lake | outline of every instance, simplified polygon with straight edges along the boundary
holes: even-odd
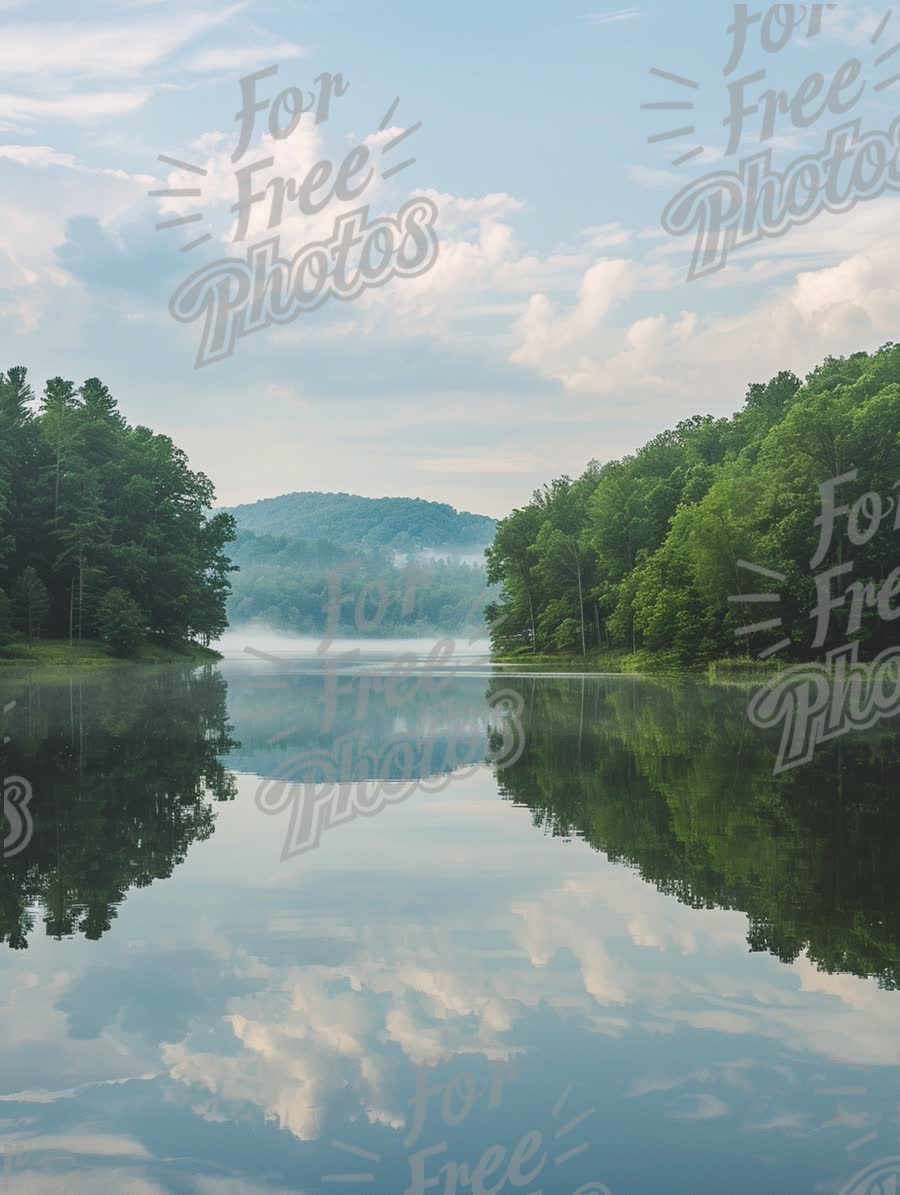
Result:
[[[252,654],[232,639],[219,666],[125,668],[66,676],[0,672],[2,775],[28,785],[30,803],[13,807],[0,879],[3,1040],[0,1050],[3,1189],[15,1193],[280,1195],[285,1192],[543,1192],[547,1195],[745,1195],[761,1192],[896,1192],[900,1167],[900,927],[900,750],[892,722],[821,745],[809,764],[773,775],[778,740],[747,720],[748,688],[691,680],[535,674],[491,666],[476,645],[450,652],[409,644],[333,645],[325,660],[306,644],[260,643]]]

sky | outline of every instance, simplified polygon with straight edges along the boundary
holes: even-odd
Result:
[[[499,518],[546,480],[633,451],[650,437],[694,414],[728,415],[740,406],[748,385],[790,368],[802,376],[827,356],[874,349],[893,337],[900,294],[900,244],[890,170],[858,166],[835,213],[796,192],[797,220],[773,219],[765,235],[733,246],[716,268],[690,279],[695,232],[663,214],[676,193],[691,189],[679,217],[703,218],[721,195],[750,229],[752,201],[732,188],[744,161],[768,152],[774,171],[823,154],[833,131],[857,120],[861,134],[890,131],[900,96],[900,14],[862,4],[749,7],[741,55],[733,5],[509,0],[448,5],[362,0],[176,0],[80,0],[78,7],[35,0],[0,0],[0,331],[4,366],[24,364],[38,393],[49,376],[106,381],[128,419],[172,436],[229,505],[301,489],[418,496]],[[236,269],[253,247],[275,236],[285,259],[333,235],[335,221],[366,204],[370,219],[393,217],[415,196],[435,205],[437,257],[419,277],[397,277],[238,337],[230,354],[196,368],[203,320],[175,320],[169,302],[189,277],[229,258]],[[374,172],[364,192],[346,198],[309,177],[328,178],[362,145]],[[241,240],[234,212],[241,167],[270,159],[244,180],[260,190]],[[243,78],[274,66],[256,81],[250,140],[237,160]],[[330,103],[318,122],[311,98],[325,89],[332,76]],[[304,178],[319,210],[302,211],[297,196]],[[237,282],[214,293],[237,309]],[[277,185],[286,195],[280,221],[272,210]],[[293,122],[291,105],[301,92],[308,109]],[[170,189],[200,192],[172,197],[147,194]]]

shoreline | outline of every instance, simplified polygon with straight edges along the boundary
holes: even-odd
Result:
[[[720,657],[690,665],[685,663],[672,653],[643,650],[632,652],[626,649],[605,649],[588,652],[586,656],[578,655],[529,654],[523,653],[493,654],[490,659],[491,664],[508,666],[513,665],[539,673],[545,669],[582,674],[675,677],[680,676],[704,679],[710,681],[744,683],[773,676],[783,669],[784,663],[776,660],[762,661],[751,658]]]
[[[218,651],[190,641],[163,643],[149,642],[141,646],[133,656],[126,657],[116,656],[107,644],[90,640],[70,645],[68,640],[47,639],[30,642],[14,642],[0,645],[0,673],[5,668],[84,670],[98,670],[130,665],[181,663],[214,663],[224,658]]]

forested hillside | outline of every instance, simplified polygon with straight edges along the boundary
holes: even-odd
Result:
[[[239,568],[228,605],[229,620],[233,625],[254,622],[303,635],[321,635],[326,627],[335,578],[340,576],[340,634],[376,636],[484,633],[483,609],[491,594],[485,579],[483,549],[492,539],[497,524],[488,517],[458,512],[448,505],[410,498],[371,499],[348,494],[296,493],[232,508],[238,531],[232,554]],[[355,603],[365,589],[369,594],[364,610]],[[434,552],[442,553],[447,559],[434,559]]]
[[[58,376],[50,380],[37,403],[22,366],[0,375],[0,643],[20,638],[105,639],[121,654],[130,654],[147,635],[170,640],[215,638],[225,627],[230,565],[224,549],[235,533],[233,519],[225,513],[208,516],[215,496],[209,478],[190,469],[185,454],[167,437],[125,422],[107,388],[97,379],[89,379],[79,388]]]
[[[833,595],[844,594],[855,581],[871,596],[882,587],[900,558],[895,486],[900,478],[900,347],[889,343],[875,353],[827,360],[803,381],[784,371],[766,384],[750,384],[743,408],[731,419],[698,415],[655,437],[634,455],[601,465],[593,461],[579,478],[561,477],[535,492],[531,502],[501,521],[488,555],[488,579],[502,586],[502,597],[488,609],[495,650],[579,653],[605,647],[667,651],[678,662],[697,662],[716,656],[759,652],[784,637],[791,641],[782,658],[802,658],[853,637],[869,656],[897,639],[897,623],[871,601],[864,602],[860,627],[849,624],[851,601],[834,611],[827,642],[813,650],[816,576],[839,562],[852,563],[852,571],[831,586]],[[837,518],[832,544],[813,568],[819,541],[820,484],[854,470],[859,474],[836,487],[836,503],[846,506],[870,492],[881,497],[881,506],[869,499],[854,524],[857,543],[849,542],[847,513]],[[778,618],[780,625],[753,637],[735,638],[737,628]],[[778,590],[774,605],[728,600],[762,590]],[[747,570],[741,560],[769,570],[769,577]]]
[[[491,542],[496,526],[495,521],[485,516],[458,512],[449,505],[413,498],[369,498],[343,493],[302,492],[289,494],[231,508],[240,528],[258,535],[281,536],[308,542],[324,541],[341,547],[360,548],[387,548],[403,553],[423,548],[468,548],[484,546]]]
[[[459,562],[426,560],[415,557],[403,563],[396,562],[393,550],[344,547],[321,539],[309,541],[284,535],[258,535],[240,528],[231,553],[240,570],[235,576],[228,606],[229,621],[233,626],[257,621],[272,628],[304,635],[320,636],[328,625],[330,609],[340,604],[339,633],[344,637],[484,633],[483,610],[490,596],[483,566]],[[365,602],[358,605],[365,590]]]

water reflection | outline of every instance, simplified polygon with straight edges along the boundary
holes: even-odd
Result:
[[[500,794],[532,810],[536,824],[555,836],[578,835],[609,859],[636,868],[642,878],[694,908],[740,909],[749,915],[748,944],[752,951],[767,950],[786,963],[804,954],[825,971],[875,977],[885,989],[900,986],[900,876],[896,864],[896,845],[900,838],[900,747],[895,727],[889,725],[821,745],[810,764],[773,776],[774,742],[747,723],[744,690],[697,684],[603,680],[568,682],[543,679],[527,685],[526,753],[510,767],[497,773]]]
[[[503,1187],[562,1195],[601,1182],[615,1195],[661,1190],[677,1194],[839,1191],[855,1170],[896,1151],[900,1034],[896,986],[898,900],[889,856],[896,834],[897,745],[886,729],[833,744],[806,769],[772,778],[774,747],[744,720],[745,695],[735,689],[627,680],[456,676],[439,706],[420,700],[399,711],[371,690],[363,727],[372,745],[406,727],[482,726],[487,746],[491,692],[513,686],[524,700],[525,752],[508,768],[481,767],[441,794],[424,794],[333,831],[312,854],[279,863],[283,827],[254,806],[260,781],[279,774],[285,753],[325,745],[354,726],[357,677],[329,732],[321,731],[322,678],[311,668],[278,670],[228,663],[212,673],[157,673],[105,676],[64,685],[18,689],[7,765],[34,778],[35,800],[55,790],[36,848],[6,864],[18,882],[2,890],[18,928],[39,904],[62,941],[33,933],[28,954],[0,953],[0,1007],[10,1032],[0,1046],[0,1143],[13,1152],[10,1189],[24,1195],[82,1191],[256,1195],[303,1191],[404,1192],[414,1180],[415,1152],[430,1149],[422,1175],[502,1149]],[[514,1187],[509,1169],[517,1143],[537,1132],[547,1161],[530,1186]],[[414,1132],[422,1067],[430,1093],[418,1134]],[[338,1186],[324,1179],[349,1172],[372,1173],[373,1180]],[[117,911],[117,924],[97,942],[84,937]]]
[[[382,675],[348,671],[333,690],[321,666],[285,669],[232,668],[230,686],[217,668],[126,671],[49,683],[24,678],[3,689],[17,704],[4,720],[3,773],[26,776],[37,794],[34,838],[28,849],[0,867],[0,940],[20,949],[34,926],[34,906],[42,906],[49,936],[104,934],[129,890],[169,876],[193,843],[212,835],[215,803],[234,798],[236,770],[265,778],[284,776],[297,753],[355,740],[374,757],[401,732],[426,747],[414,759],[414,777],[423,781],[454,769],[458,742],[475,738],[459,768],[490,758],[496,698],[511,689],[522,697],[525,748],[495,771],[499,795],[531,810],[535,825],[555,837],[578,837],[692,908],[739,909],[748,915],[747,945],[791,963],[804,953],[824,971],[875,977],[887,989],[900,985],[900,888],[894,846],[900,836],[900,747],[891,724],[821,746],[810,765],[773,776],[773,742],[747,723],[745,691],[723,686],[611,678],[483,677],[463,674],[401,693]]]
[[[215,817],[211,801],[229,801],[235,794],[234,778],[221,759],[238,745],[229,733],[226,684],[216,669],[119,670],[46,683],[26,674],[12,681],[4,679],[4,705],[15,703],[3,720],[5,743],[0,749],[0,774],[25,776],[32,788],[33,835],[26,849],[0,865],[0,939],[16,950],[26,948],[36,920],[35,907],[42,909],[47,934],[56,938],[78,933],[95,940],[107,932],[129,890],[170,876],[192,844],[212,835]]]

